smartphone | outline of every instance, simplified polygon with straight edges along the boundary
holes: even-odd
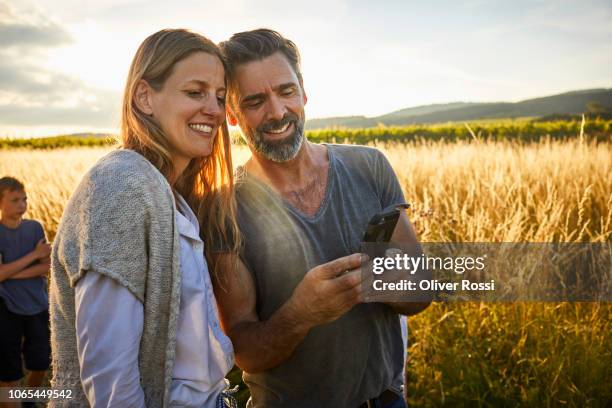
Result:
[[[368,224],[364,235],[362,241],[370,243],[388,243],[392,236],[400,214],[400,210],[396,208],[387,212],[377,214],[372,217]]]

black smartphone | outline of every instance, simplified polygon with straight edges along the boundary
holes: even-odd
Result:
[[[372,243],[385,243],[389,242],[394,231],[396,225],[399,218],[400,210],[396,208],[387,212],[377,214],[372,217],[368,224],[364,235],[362,241]]]

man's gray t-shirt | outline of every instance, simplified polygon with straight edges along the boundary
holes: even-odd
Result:
[[[266,320],[287,301],[307,271],[316,266],[359,251],[362,236],[371,217],[380,211],[405,202],[399,183],[390,165],[382,153],[370,147],[328,144],[329,165],[327,189],[322,204],[314,216],[306,216],[262,183],[247,175],[237,186],[238,220],[243,236],[244,247],[241,258],[254,277],[257,293],[257,312],[260,320]],[[403,376],[403,346],[399,317],[389,306],[379,303],[366,303],[357,305],[336,321],[313,328],[295,350],[290,358],[277,367],[257,374],[245,373],[244,380],[250,389],[252,397],[251,407],[355,407],[389,389],[400,395]]]

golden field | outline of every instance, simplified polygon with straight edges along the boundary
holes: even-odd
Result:
[[[544,139],[534,143],[471,141],[446,142],[442,141],[378,145],[386,154],[397,174],[412,208],[409,213],[421,240],[425,242],[455,241],[490,242],[610,242],[612,235],[612,143],[572,140],[556,141]],[[605,303],[518,303],[514,304],[465,303],[461,304],[436,304],[410,320],[408,375],[407,390],[410,406],[606,406],[612,402],[612,338],[610,305]],[[0,150],[0,175],[12,175],[25,182],[30,202],[29,217],[43,221],[49,237],[53,238],[64,207],[81,176],[109,147],[46,150]],[[236,163],[244,162],[249,154],[245,146],[237,146],[234,151]]]

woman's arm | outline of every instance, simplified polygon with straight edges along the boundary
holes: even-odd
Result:
[[[140,376],[138,364],[139,347],[143,328],[143,306],[129,290],[111,278],[89,270],[77,284],[75,290],[75,301],[77,344],[82,384],[89,403],[93,406],[116,407],[145,407],[144,394],[140,384]]]

